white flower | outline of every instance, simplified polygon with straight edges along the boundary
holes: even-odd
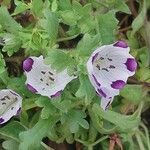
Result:
[[[22,97],[20,95],[13,91],[9,89],[2,89],[4,90],[0,90],[0,124],[2,124],[8,121],[10,118],[19,114],[21,110],[22,102]]]
[[[26,59],[23,63],[23,69],[27,78],[26,82],[27,88],[31,91],[35,93],[40,94],[44,96],[47,96],[51,98],[55,97],[60,95],[62,90],[64,89],[69,82],[75,78],[77,77],[73,76],[69,76],[66,69],[62,71],[57,73],[56,70],[52,69],[50,65],[48,65],[44,64],[44,61],[43,56],[39,56],[41,57],[30,57]]]
[[[106,110],[113,100],[114,96],[119,95],[119,90],[123,88],[124,87],[129,76],[133,76],[137,67],[137,64],[134,58],[134,57],[129,54],[129,50],[130,50],[126,43],[122,41],[119,41],[114,44],[109,45],[105,45],[96,49],[92,54],[89,59],[87,63],[87,67],[89,78],[96,91],[98,95],[102,97],[101,100],[101,107],[105,110]]]

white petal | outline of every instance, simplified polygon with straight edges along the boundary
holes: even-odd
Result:
[[[2,124],[6,122],[13,116],[17,115],[18,109],[19,111],[22,105],[22,97],[15,92],[11,90],[7,89],[3,89],[5,90],[1,90],[0,93],[0,124]],[[2,120],[3,118],[3,122]]]
[[[75,76],[69,76],[66,69],[58,73],[54,70],[52,69],[50,65],[48,65],[44,64],[44,61],[42,56],[40,57],[29,57],[32,58],[34,62],[32,66],[32,68],[29,72],[25,72],[25,73],[27,77],[26,84],[28,84],[34,88],[37,92],[38,93],[44,96],[46,96],[51,97],[51,96],[56,94],[58,91],[62,91],[68,83],[72,80],[76,78]]]
[[[113,97],[109,99],[107,98],[102,97],[101,100],[101,106],[103,110],[107,110],[108,108],[111,104],[113,100]]]

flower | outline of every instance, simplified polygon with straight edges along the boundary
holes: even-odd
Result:
[[[18,115],[19,115],[20,111],[21,111],[22,101],[22,97],[18,94],[12,90],[8,89],[2,89],[4,90],[0,90],[0,124],[2,124],[6,122],[12,117]]]
[[[51,98],[59,96],[61,93],[61,92],[69,82],[75,78],[77,77],[73,76],[69,76],[66,69],[60,72],[55,72],[57,71],[53,69],[52,70],[51,65],[48,65],[44,64],[44,61],[43,56],[39,56],[41,57],[30,57],[26,59],[23,63],[23,69],[27,78],[26,83],[27,87],[31,92],[43,95],[43,96],[47,96]]]
[[[87,65],[87,69],[89,78],[96,91],[96,93],[101,97],[101,107],[105,110],[106,110],[113,100],[114,96],[119,95],[119,90],[123,88],[125,85],[129,76],[133,76],[137,67],[137,64],[134,58],[134,57],[129,54],[130,49],[126,43],[122,41],[119,41],[115,43],[110,45],[105,45],[96,49],[92,54],[88,60]]]

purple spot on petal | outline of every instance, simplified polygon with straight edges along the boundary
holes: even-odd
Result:
[[[106,94],[100,89],[97,89],[99,96],[103,96],[102,97],[106,98]]]
[[[53,95],[51,95],[51,98],[54,98],[60,96],[62,91],[59,91],[57,92]]]
[[[32,58],[26,58],[28,59],[24,60],[23,65],[23,70],[27,72],[31,71],[33,63],[34,62]]]
[[[125,86],[125,82],[121,80],[117,80],[113,82],[112,81],[111,87],[115,89],[121,89]]]
[[[92,62],[93,64],[98,55],[98,53],[96,53],[92,58]]]
[[[92,76],[96,84],[99,86],[101,85],[98,81],[96,77],[92,74]]]
[[[123,48],[127,48],[128,47],[127,43],[126,43],[123,41],[119,41],[117,42],[112,46],[114,46]]]
[[[29,84],[27,84],[27,86],[28,90],[29,90],[34,93],[36,93],[38,91]]]
[[[4,119],[2,118],[0,118],[0,123],[1,125],[4,121]]]
[[[137,64],[134,58],[128,58],[125,64],[126,65],[128,70],[132,72],[134,72],[136,70],[137,66]]]
[[[19,115],[21,111],[21,106],[17,111],[16,116],[20,116]]]

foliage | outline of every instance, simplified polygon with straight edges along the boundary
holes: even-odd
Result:
[[[61,143],[65,141],[72,144],[76,141],[91,149],[97,144],[101,146],[103,150],[109,149],[109,136],[116,133],[121,140],[123,147],[130,150],[146,148],[150,149],[149,135],[147,135],[147,127],[143,126],[144,132],[140,130],[142,122],[141,117],[142,111],[146,111],[150,106],[150,100],[149,96],[150,88],[150,72],[149,68],[150,58],[150,51],[149,35],[145,34],[150,30],[148,26],[150,23],[148,19],[147,14],[150,4],[148,0],[136,2],[139,6],[139,12],[130,25],[132,29],[130,28],[126,31],[121,32],[122,26],[117,16],[118,13],[124,14],[124,17],[133,16],[130,4],[125,1],[115,0],[89,0],[85,1],[73,0],[34,0],[30,1],[22,0],[14,0],[14,7],[9,0],[1,2],[0,10],[0,88],[11,88],[20,94],[23,98],[23,105],[20,117],[15,117],[5,124],[0,129],[0,139],[2,139],[2,148],[8,150],[36,150],[46,149],[48,145],[45,144],[43,139],[46,138],[57,143]],[[112,43],[119,39],[125,39],[129,44],[131,49],[131,53],[135,56],[138,63],[138,69],[135,76],[129,79],[128,83],[117,97],[109,110],[105,112],[99,107],[100,99],[96,94],[87,76],[86,63],[93,50],[99,46]],[[59,98],[50,99],[30,92],[25,86],[25,77],[22,68],[22,63],[25,58],[29,56],[39,56],[44,55],[46,65],[49,64],[59,72],[67,68],[70,75],[74,72],[78,78],[69,83]]]

